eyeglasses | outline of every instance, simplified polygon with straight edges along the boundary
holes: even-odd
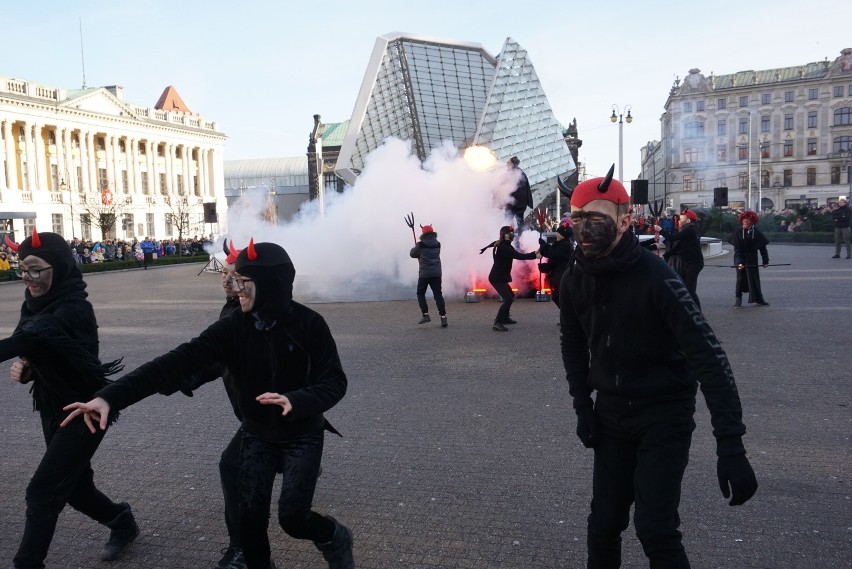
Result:
[[[18,267],[14,271],[17,277],[21,278],[25,275],[29,278],[33,280],[38,280],[40,277],[42,272],[54,268],[51,266],[38,269],[26,269]]]
[[[230,286],[238,291],[243,291],[247,282],[253,282],[253,279],[232,277],[232,278],[228,279],[228,283]]]

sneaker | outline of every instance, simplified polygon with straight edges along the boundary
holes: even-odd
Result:
[[[507,317],[504,321],[503,324],[507,324],[511,325],[513,324],[517,324],[517,321],[511,318]]]
[[[247,566],[244,558],[243,551],[240,547],[232,545],[222,549],[221,552],[223,556],[214,569],[245,569]]]
[[[835,255],[830,258],[836,259],[839,259],[840,257],[839,253],[838,255]]]
[[[769,303],[764,300],[761,300],[756,302],[756,304],[760,306],[769,306]]]
[[[492,328],[493,331],[498,331],[503,332],[508,331],[508,327],[507,329],[502,323],[497,322],[496,324],[495,322]]]
[[[441,323],[442,324],[440,324],[442,328],[446,328],[448,325],[447,317],[448,316],[444,315],[440,317]]]
[[[422,324],[426,323],[431,322],[431,319],[429,315],[428,314],[424,314],[418,324]]]

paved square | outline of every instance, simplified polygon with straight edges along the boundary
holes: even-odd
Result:
[[[573,415],[558,350],[557,314],[555,305],[519,299],[512,309],[518,323],[507,333],[491,332],[497,301],[467,304],[458,299],[448,302],[449,327],[441,330],[437,319],[421,327],[413,287],[410,301],[315,304],[334,332],[349,381],[348,395],[327,417],[345,436],[329,436],[314,508],[333,515],[353,528],[358,568],[576,568],[585,567],[585,520],[589,509],[591,454],[575,439]],[[684,485],[681,514],[686,546],[694,568],[852,568],[852,523],[850,385],[852,307],[852,261],[832,259],[833,246],[769,245],[771,261],[793,265],[762,270],[764,293],[771,307],[733,309],[734,269],[705,267],[698,281],[704,310],[730,357],[740,390],[748,432],[745,442],[761,488],[747,505],[731,509],[722,498],[715,477],[715,447],[706,407],[700,394],[693,447]],[[212,568],[227,542],[217,467],[219,455],[237,426],[219,382],[204,386],[193,398],[154,396],[124,412],[95,457],[96,482],[112,499],[130,501],[143,533],[125,557],[108,565],[117,569]],[[88,288],[99,320],[102,358],[124,357],[128,370],[188,339],[216,318],[223,299],[218,278],[193,265],[87,276]],[[3,459],[0,473],[0,566],[10,566],[24,526],[24,491],[44,447],[28,389],[8,380],[8,361],[0,366],[0,431]],[[52,568],[104,568],[97,555],[108,534],[104,528],[67,507],[60,519],[47,565]],[[279,530],[273,514],[270,531],[274,558],[281,569],[324,567],[321,556],[309,543],[293,541]],[[16,323],[23,292],[20,284],[0,285],[0,335],[8,336]],[[631,526],[624,535],[626,568],[648,567]],[[624,322],[642,335],[642,322]],[[729,264],[731,255],[708,263]]]

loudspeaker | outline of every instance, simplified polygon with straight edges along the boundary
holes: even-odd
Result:
[[[631,180],[631,200],[634,205],[641,205],[648,204],[648,180],[642,179]]]
[[[203,202],[204,218],[204,223],[217,223],[218,219],[216,209],[216,202]]]
[[[715,187],[714,190],[714,207],[719,208],[724,207],[728,205],[728,187]]]

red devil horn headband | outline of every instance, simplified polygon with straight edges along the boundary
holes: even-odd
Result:
[[[41,243],[38,233],[34,225],[32,235],[32,246],[35,250],[36,249],[40,248],[42,244]]]
[[[258,256],[254,246],[254,242],[252,237],[248,245],[248,250],[247,254],[248,260],[252,261],[256,260]]]
[[[614,163],[612,165],[603,181],[599,184],[597,189],[601,193],[606,193],[613,178],[614,172]]]
[[[226,253],[227,253],[226,262],[231,265],[235,264],[237,258],[241,250],[235,248],[232,240],[231,239],[224,248]]]
[[[6,234],[5,237],[5,242],[7,246],[11,249],[16,252],[18,251],[19,245],[11,240],[8,234]]]

